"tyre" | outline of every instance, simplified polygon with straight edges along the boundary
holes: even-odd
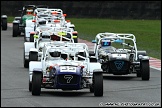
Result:
[[[19,25],[16,23],[17,24],[13,24],[13,37],[17,37],[19,34]]]
[[[74,43],[78,43],[78,38],[74,38]]]
[[[29,52],[29,61],[38,61],[38,53],[36,52]]]
[[[141,74],[142,80],[149,80],[150,78],[150,73],[149,60],[142,60],[140,61],[141,67],[140,66],[141,70]]]
[[[29,80],[29,90],[31,93],[32,89],[32,84]]]
[[[30,42],[34,42],[34,34],[30,34]]]
[[[32,80],[32,95],[40,95],[41,91],[41,84],[42,78],[41,77],[41,73],[33,73]]]
[[[94,95],[97,96],[103,96],[103,77],[102,73],[98,72],[94,72],[93,74],[93,78],[94,90]]]
[[[66,37],[70,39],[71,39],[71,34],[69,33],[67,33]]]
[[[25,50],[24,52],[23,56],[24,54],[23,60],[24,64],[24,68],[29,68],[29,60],[26,60],[25,57]]]
[[[7,18],[2,18],[2,30],[7,30]]]

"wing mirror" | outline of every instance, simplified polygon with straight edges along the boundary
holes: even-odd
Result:
[[[96,40],[92,40],[92,43],[96,43]]]

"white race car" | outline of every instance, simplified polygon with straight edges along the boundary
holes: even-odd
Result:
[[[44,44],[47,43],[54,43],[56,45],[64,44],[68,42],[73,43],[74,43],[74,42],[73,38],[69,39],[71,38],[67,38],[62,36],[56,35],[52,35],[47,31],[43,31],[43,32],[40,33],[42,34],[38,34],[42,36],[34,35],[35,39],[34,37],[34,42],[25,42],[24,45],[24,67],[27,68],[29,67],[29,61],[35,61],[40,60],[42,53],[41,54],[42,50],[42,47],[44,47]]]
[[[50,45],[52,46],[46,46],[42,49],[43,51],[41,59],[41,61],[30,61],[29,66],[29,91],[31,91],[33,96],[34,95],[40,95],[41,93],[41,88],[59,89],[66,90],[80,90],[85,88],[89,88],[91,93],[93,91],[95,96],[103,96],[103,77],[102,75],[101,64],[97,62],[90,62],[89,54],[87,45],[83,43],[68,43],[60,46],[56,46]]]

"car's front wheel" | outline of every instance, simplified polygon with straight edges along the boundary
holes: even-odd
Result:
[[[19,34],[19,24],[16,23],[15,25],[13,22],[13,37],[17,37]]]
[[[24,64],[24,68],[29,68],[29,60],[25,59],[25,50],[23,56],[24,56],[23,59]]]
[[[150,73],[149,60],[142,60],[140,61],[141,67],[141,74],[142,80],[149,80],[150,78]]]
[[[94,95],[97,96],[103,96],[103,76],[101,72],[95,72],[93,73],[93,77],[94,91]]]
[[[40,95],[41,91],[41,84],[42,78],[41,77],[41,73],[33,73],[32,80],[32,95]]]

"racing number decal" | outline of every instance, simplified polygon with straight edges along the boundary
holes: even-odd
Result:
[[[71,75],[64,75],[64,77],[67,81],[67,83],[70,83],[73,78],[73,76]]]

